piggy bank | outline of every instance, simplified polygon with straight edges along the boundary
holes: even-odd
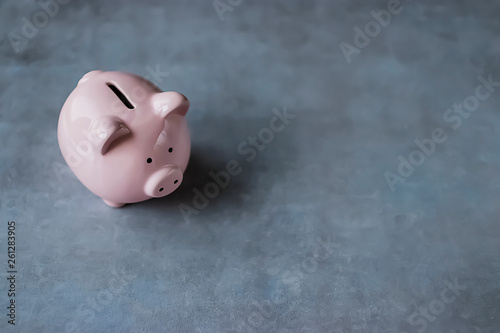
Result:
[[[187,166],[190,154],[190,136],[185,116],[190,104],[185,96],[176,92],[163,92],[150,82],[135,75],[119,72],[105,72],[97,70],[86,73],[64,103],[59,117],[57,135],[60,149],[65,160],[78,179],[92,192],[103,199],[106,204],[112,207],[120,207],[127,204],[165,196],[177,189],[183,180],[183,174]]]

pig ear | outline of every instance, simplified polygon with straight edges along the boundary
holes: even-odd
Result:
[[[91,78],[100,74],[104,72],[100,70],[95,70],[87,73],[79,80],[78,85],[79,85],[87,81]]]
[[[175,92],[162,92],[154,95],[152,99],[153,106],[155,111],[160,117],[165,118],[170,115],[175,114],[182,116],[185,116],[189,108],[190,104],[187,98],[183,95],[179,93]]]
[[[104,155],[114,146],[113,143],[118,143],[119,139],[123,138],[131,133],[130,129],[118,118],[109,116],[99,118],[92,122],[89,130],[91,143],[93,144],[97,151]]]

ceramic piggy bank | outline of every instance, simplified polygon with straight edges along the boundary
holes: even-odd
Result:
[[[60,114],[57,133],[59,145],[64,159],[77,177],[90,191],[103,199],[106,204],[113,207],[120,207],[126,204],[166,196],[179,187],[190,156],[190,137],[185,117],[189,107],[189,102],[184,95],[174,92],[162,92],[150,82],[135,75],[118,72],[105,72],[96,70],[88,73],[82,77],[64,104]]]

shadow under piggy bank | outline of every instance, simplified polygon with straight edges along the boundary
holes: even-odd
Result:
[[[201,120],[189,123],[192,133],[197,133],[198,138],[197,144],[193,144],[189,163],[185,171],[182,184],[176,191],[162,198],[149,200],[139,203],[127,205],[123,209],[136,207],[142,214],[146,209],[150,217],[168,216],[168,219],[178,219],[191,222],[200,223],[207,221],[220,221],[224,219],[240,217],[243,212],[258,214],[260,207],[271,199],[278,204],[282,203],[280,195],[283,190],[276,190],[277,196],[270,198],[271,189],[275,187],[292,191],[301,191],[307,179],[295,179],[293,184],[290,184],[290,172],[297,172],[297,143],[309,139],[300,136],[293,128],[273,132],[270,140],[263,134],[268,134],[277,117],[273,109],[268,112],[262,110],[261,117],[244,118],[236,115],[217,118],[216,127],[205,125],[212,122],[209,112]],[[259,149],[255,148],[249,140],[252,135],[262,141]]]
[[[122,208],[135,206],[150,209],[159,209],[171,211],[175,208],[176,214],[181,212],[179,206],[184,204],[186,209],[192,208],[199,212],[203,210],[206,213],[220,205],[228,205],[232,206],[241,204],[240,194],[245,186],[242,178],[239,179],[237,175],[232,175],[227,172],[227,166],[228,160],[224,159],[216,150],[204,148],[203,150],[193,147],[188,165],[184,173],[183,181],[179,188],[170,194],[164,197],[127,205]]]

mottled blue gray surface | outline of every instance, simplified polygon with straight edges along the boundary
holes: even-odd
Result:
[[[500,332],[500,229],[499,225],[500,163],[500,1],[402,1],[399,7],[390,1],[238,1],[216,2],[219,14],[211,1],[72,1],[57,8],[46,7],[54,16],[40,14],[41,6],[34,1],[7,0],[0,3],[0,260],[2,264],[0,292],[0,332],[483,332]],[[181,189],[167,197],[113,210],[82,186],[67,168],[57,146],[56,129],[59,110],[81,76],[92,69],[128,71],[145,77],[159,69],[155,79],[161,89],[181,91],[192,101],[188,119],[192,134],[192,157]],[[211,180],[208,172],[221,170],[234,158],[243,170],[204,208],[184,219],[179,207],[193,207],[194,189],[202,190]],[[16,327],[7,324],[7,221],[16,221]],[[268,128],[275,110],[297,116],[270,140]],[[269,140],[250,162],[249,148],[248,137],[260,135]],[[27,26],[33,23],[44,26],[35,31]]]

